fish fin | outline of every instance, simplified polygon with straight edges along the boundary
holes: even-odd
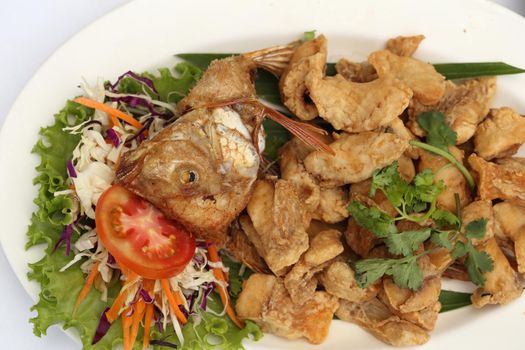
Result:
[[[140,173],[142,170],[144,163],[146,152],[141,152],[142,154],[140,156],[131,158],[133,156],[132,152],[126,152],[122,157],[120,162],[117,167],[116,172],[115,183],[120,184],[126,186],[130,186],[131,184]]]
[[[328,145],[318,138],[314,133],[322,134],[326,134],[326,131],[309,124],[295,121],[289,118],[277,111],[267,106],[265,106],[266,115],[271,119],[278,123],[306,144],[318,150],[322,150],[332,155],[335,155],[335,151]]]
[[[243,56],[252,60],[258,68],[262,68],[272,73],[277,77],[279,77],[287,66],[296,48],[300,44],[300,40],[286,45],[282,45],[259,50],[243,54]]]

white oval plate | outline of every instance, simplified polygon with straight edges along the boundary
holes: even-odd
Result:
[[[332,59],[343,56],[363,61],[369,52],[382,48],[386,39],[398,35],[425,34],[427,38],[417,52],[416,57],[433,62],[502,61],[525,68],[525,49],[522,36],[525,32],[525,19],[510,11],[487,1],[473,0],[396,0],[343,0],[324,2],[318,0],[262,1],[223,0],[219,1],[185,0],[138,0],[118,9],[90,25],[75,36],[53,54],[28,83],[10,111],[0,135],[0,231],[3,247],[11,265],[27,292],[36,300],[39,290],[38,284],[27,281],[28,262],[36,261],[42,254],[42,249],[24,250],[25,234],[31,213],[35,208],[32,202],[36,194],[32,181],[38,159],[30,153],[40,127],[51,123],[53,114],[62,107],[66,99],[79,94],[78,84],[83,76],[92,82],[98,77],[113,79],[126,70],[143,71],[176,63],[173,54],[183,52],[232,52],[247,51],[295,40],[305,31],[315,29],[329,39],[329,52]],[[525,296],[509,305],[482,309],[466,308],[441,315],[430,342],[419,349],[455,349],[461,347],[487,349],[495,347],[509,349],[523,348],[523,332],[525,328]],[[303,341],[290,342],[267,334],[261,342],[248,344],[249,349],[338,349],[350,347],[361,349],[390,349],[357,326],[334,320],[328,339],[320,346],[310,345]],[[525,75],[500,77],[495,106],[509,105],[525,113]]]

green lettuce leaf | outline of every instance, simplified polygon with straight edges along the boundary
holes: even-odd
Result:
[[[57,240],[60,235],[64,225],[71,222],[72,218],[71,214],[73,203],[70,199],[64,196],[54,196],[54,192],[67,189],[66,181],[67,177],[66,161],[71,158],[73,151],[80,139],[80,135],[72,135],[63,130],[63,128],[81,123],[89,119],[94,111],[69,100],[63,109],[54,116],[55,121],[53,125],[41,129],[39,133],[39,139],[31,151],[40,157],[40,163],[36,168],[38,174],[33,183],[39,187],[37,196],[34,201],[39,209],[32,215],[30,225],[28,229],[28,240],[26,244],[26,248],[42,243],[49,244],[53,241]]]

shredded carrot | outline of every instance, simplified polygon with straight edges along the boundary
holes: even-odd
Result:
[[[140,299],[135,305],[135,309],[133,314],[132,317],[132,323],[131,327],[130,338],[131,348],[133,348],[137,338],[140,322],[141,322],[144,315],[145,309],[145,305],[146,305],[143,299]]]
[[[81,290],[78,296],[74,307],[73,314],[74,316],[76,312],[82,301],[83,301],[90,291],[96,276],[97,276],[98,272],[98,268],[100,264],[100,262],[96,262],[93,266],[90,272],[87,277],[85,284]]]
[[[179,305],[180,305],[176,300],[177,296],[172,293],[169,283],[170,282],[166,279],[162,279],[161,282],[161,286],[166,296],[171,307],[177,318],[183,325],[187,323],[187,321],[186,317],[180,310],[178,306]]]
[[[219,295],[228,315],[233,322],[240,328],[244,328],[244,322],[238,319],[236,314],[231,305],[228,292],[224,285],[218,284],[218,289]],[[208,247],[208,252],[210,261],[215,262],[221,262],[217,249],[213,244]],[[218,268],[213,268],[213,273],[216,279],[223,282],[227,283],[227,279],[226,274],[222,269]]]
[[[82,97],[78,97],[73,101],[87,107],[96,109],[101,111],[107,113],[111,120],[114,126],[119,124],[117,118],[122,120],[133,126],[138,129],[143,128],[143,125],[133,117],[117,109],[110,107],[103,103],[93,100]]]
[[[153,313],[154,309],[153,304],[147,304],[146,307],[145,312],[144,325],[143,346],[143,350],[148,348],[149,346],[150,332],[151,323],[153,319]]]
[[[74,184],[70,184],[69,187],[70,190],[75,191],[76,191],[76,188]]]
[[[106,312],[106,316],[108,320],[108,322],[113,323],[117,318],[127,296],[127,292],[121,292],[115,300],[113,304],[110,309]]]
[[[132,316],[128,316],[129,311],[130,313],[130,308],[128,307],[124,312],[122,316],[123,336],[123,344],[124,350],[130,350],[132,349],[132,345],[130,341],[130,329],[132,321]]]

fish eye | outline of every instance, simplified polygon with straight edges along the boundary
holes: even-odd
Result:
[[[180,180],[182,184],[192,184],[198,181],[198,174],[196,171],[192,170],[186,170],[182,172],[180,176]]]

